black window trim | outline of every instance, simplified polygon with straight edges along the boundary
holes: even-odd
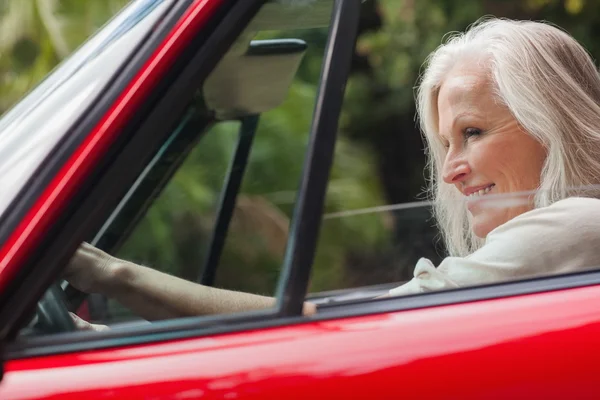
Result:
[[[272,312],[252,312],[227,316],[201,317],[194,317],[156,322],[148,326],[124,328],[101,332],[74,332],[51,336],[37,337],[11,343],[4,348],[3,360],[11,360],[93,350],[141,345],[158,344],[168,341],[191,339],[199,339],[220,334],[235,333],[252,330],[282,327],[315,322],[397,312],[443,306],[460,306],[467,303],[554,292],[600,285],[600,271],[591,271],[565,275],[534,278],[528,280],[486,285],[445,291],[377,299],[346,302],[322,308],[317,314],[309,317],[297,316],[273,318],[277,316]]]
[[[280,316],[288,317],[301,314],[308,287],[313,262],[316,250],[337,135],[339,117],[344,99],[345,86],[350,73],[351,61],[354,53],[359,24],[361,0],[334,0],[331,22],[321,70],[320,83],[317,96],[301,180],[290,226],[280,281],[276,293]]]

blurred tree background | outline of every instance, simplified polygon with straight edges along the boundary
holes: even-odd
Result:
[[[339,136],[311,287],[312,292],[410,279],[412,267],[420,256],[438,262],[444,250],[436,242],[436,232],[427,207],[340,217],[339,212],[423,200],[424,176],[423,144],[416,125],[413,89],[425,57],[439,45],[447,32],[462,30],[483,15],[550,21],[571,32],[597,59],[600,53],[600,0],[368,0],[363,3],[360,28],[339,129]],[[255,292],[272,293],[277,282],[312,115],[326,33],[323,29],[306,32],[276,32],[305,38],[310,47],[285,104],[261,117],[258,133],[217,278],[217,285]],[[190,279],[196,279],[208,239],[227,166],[235,145],[237,123],[225,123],[214,127],[194,151],[119,254]],[[0,112],[4,112],[128,2],[123,0],[0,0]]]

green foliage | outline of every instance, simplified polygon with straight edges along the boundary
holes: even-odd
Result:
[[[295,197],[300,178],[317,86],[298,80],[290,89],[288,98],[282,106],[263,115],[260,121],[241,193],[218,271],[217,285],[229,288],[273,295],[279,276]],[[220,192],[233,151],[239,125],[235,123],[219,123],[206,134],[153,206],[118,256],[139,262],[194,280],[202,268],[220,197]],[[344,137],[339,139],[325,212],[366,207],[382,201],[372,162],[367,162],[370,155]],[[331,271],[341,271],[344,249],[350,246],[374,243],[385,237],[380,220],[372,220],[367,224],[357,224],[357,219],[339,219],[327,224],[315,265],[316,288],[331,287],[331,282],[340,282],[331,278]],[[196,256],[190,257],[187,249],[191,245]]]
[[[3,0],[0,11],[0,114],[5,111],[47,75],[54,67],[74,50],[88,37],[98,30],[106,21],[126,4],[128,0],[82,1],[76,0]]]

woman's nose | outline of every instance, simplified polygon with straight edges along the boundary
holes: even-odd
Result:
[[[458,183],[462,181],[467,177],[470,172],[470,168],[464,157],[448,154],[444,164],[442,173],[444,182],[450,184],[454,184]]]

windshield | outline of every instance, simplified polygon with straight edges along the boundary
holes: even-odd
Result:
[[[24,99],[5,114],[0,121],[0,203],[0,216],[6,209],[23,187],[32,174],[85,109],[90,105],[123,63],[159,20],[173,0],[139,0],[133,2],[114,18],[110,22],[56,69]]]

